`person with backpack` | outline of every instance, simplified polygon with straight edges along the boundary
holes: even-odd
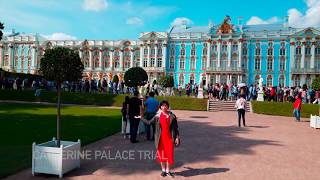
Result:
[[[128,109],[130,99],[129,96],[125,96],[125,101],[123,102],[121,111],[122,115],[122,132],[124,135],[124,139],[126,139],[128,135],[127,132],[127,127],[128,117],[126,116],[127,112],[127,107]]]
[[[243,121],[243,126],[246,126],[245,120],[245,116],[246,104],[247,103],[245,97],[245,95],[241,95],[239,99],[237,100],[235,104],[235,108],[237,109],[238,113],[238,126],[241,127],[241,116]]]

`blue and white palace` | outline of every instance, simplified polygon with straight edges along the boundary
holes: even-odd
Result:
[[[289,27],[287,19],[283,24],[243,25],[240,19],[236,26],[232,24],[228,15],[221,24],[217,25],[210,23],[206,26],[190,26],[185,25],[172,27],[168,32],[142,32],[138,40],[119,40],[115,41],[105,40],[48,40],[38,34],[33,35],[13,33],[4,37],[0,44],[0,68],[13,72],[34,73],[38,72],[40,60],[44,53],[45,49],[57,46],[63,46],[78,50],[85,67],[84,78],[106,79],[110,81],[116,74],[121,80],[127,68],[138,66],[142,67],[148,72],[150,82],[166,74],[174,76],[176,86],[183,86],[188,83],[200,83],[206,85],[214,83],[242,83],[254,84],[261,74],[266,86],[301,86],[305,84],[310,85],[313,79],[320,75],[320,28],[313,27],[303,28],[297,28]]]

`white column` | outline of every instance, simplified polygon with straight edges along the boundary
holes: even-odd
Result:
[[[4,46],[0,45],[0,69],[2,67],[3,61],[3,51],[2,53],[3,49],[2,47]]]
[[[240,75],[237,75],[237,84],[241,83],[240,80]]]
[[[217,46],[217,53],[218,59],[217,64],[217,68],[220,68],[221,58],[221,42],[218,41]]]
[[[12,60],[15,58],[12,58],[12,47],[13,46],[9,45],[8,59],[9,65],[8,63],[9,69],[10,70],[12,70],[13,62],[12,64]]]
[[[111,50],[109,51],[110,55],[109,53],[110,59],[110,68],[112,71],[113,67],[114,62],[113,64],[114,57],[113,59],[114,54],[114,50]]]
[[[219,76],[220,75],[216,74],[215,75],[216,82],[214,83],[219,83],[218,78],[219,80]]]
[[[305,45],[303,44],[301,48],[303,49],[301,49],[302,53],[301,61],[300,68],[303,69],[304,68],[305,56]]]
[[[79,56],[82,61],[82,55],[83,53],[81,49],[79,49]]]
[[[207,59],[206,63],[207,71],[210,67],[210,63],[211,49],[211,44],[210,41],[207,45]]]
[[[242,81],[242,75],[239,75],[239,82],[237,83],[241,83]]]
[[[102,56],[102,49],[99,49],[99,67],[102,71],[103,67]]]
[[[130,68],[133,67],[134,67],[134,49],[130,49]]]
[[[92,49],[89,49],[89,68],[92,69],[93,69],[92,55]]]
[[[206,74],[206,87],[208,90],[209,80],[209,74]]]
[[[156,44],[155,49],[155,62],[154,67],[158,67],[157,66],[158,57],[157,59],[158,56],[158,47]]]
[[[119,55],[120,53],[120,68],[122,71],[123,65],[123,50],[120,50]]]
[[[29,69],[34,70],[35,68],[35,64],[37,60],[36,58],[38,57],[36,56],[35,51],[36,47],[34,46],[33,45],[31,52],[31,68]]]
[[[238,68],[240,69],[241,68],[242,58],[242,43],[243,42],[239,41],[238,46]]]
[[[315,57],[315,47],[314,43],[312,43],[311,50],[311,56],[310,69],[314,69]]]
[[[147,67],[150,67],[150,53],[151,55],[150,50],[150,45],[148,45],[147,49],[148,47],[148,54],[147,59],[148,63],[147,61]]]
[[[231,49],[232,42],[230,41],[228,41],[227,47],[228,59],[227,66],[229,69],[231,65],[232,51],[232,47]]]
[[[144,55],[143,52],[144,54],[144,50],[143,46],[140,46],[140,67],[143,67],[143,61]]]
[[[166,46],[167,45],[163,44],[162,49],[162,67],[165,71],[166,67]]]
[[[293,45],[290,45],[290,69],[293,69],[294,68],[295,60],[295,45],[291,44]],[[291,39],[291,43],[294,43],[294,41],[295,40]]]

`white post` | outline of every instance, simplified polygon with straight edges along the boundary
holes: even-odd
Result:
[[[156,44],[155,49],[155,62],[154,67],[157,67],[158,57],[157,59],[158,55],[158,47]]]
[[[12,55],[12,45],[9,44],[8,60],[9,64],[8,64],[10,72],[12,69],[12,64],[13,66],[12,62],[12,58],[13,60]]]
[[[31,68],[29,69],[34,70],[35,68],[35,63],[37,59],[36,60],[37,57],[35,53],[36,46],[33,46],[31,52]]]
[[[305,56],[305,46],[303,43],[302,48],[302,54],[300,67],[303,71],[304,68]]]
[[[315,57],[315,47],[314,43],[312,43],[311,50],[311,56],[310,69],[314,69]]]
[[[140,46],[140,67],[143,67],[143,62],[144,54],[144,50],[143,46]]]
[[[79,56],[82,61],[82,52],[80,48],[79,50]]]
[[[110,68],[112,71],[113,67],[113,50],[110,49],[109,53],[110,59]]]
[[[218,41],[217,46],[217,55],[218,57],[217,68],[220,68],[221,58],[221,43],[222,42]]]
[[[147,59],[148,63],[147,61],[147,67],[150,67],[150,53],[151,55],[150,50],[150,45],[148,45],[147,49],[148,47],[148,54]]]
[[[240,75],[237,75],[237,84],[241,83],[240,80]]]
[[[92,49],[89,49],[89,68],[92,69],[93,69],[92,55]]]
[[[120,68],[122,71],[123,67],[123,51],[121,48],[119,53],[120,55]]]
[[[227,67],[230,68],[231,64],[232,51],[231,44],[232,46],[232,42],[233,41],[229,40],[227,46],[228,54],[228,58]]]
[[[134,67],[134,49],[130,49],[130,68],[133,67]]]
[[[295,45],[291,44],[290,47],[290,69],[291,75],[292,73],[291,71],[294,70],[295,58]],[[293,80],[292,82],[291,77],[289,77],[289,84],[292,84]],[[290,43],[294,43],[294,39],[292,38],[290,42]]]
[[[212,43],[208,42],[207,47],[207,58],[206,65],[207,69],[206,67],[207,71],[210,67],[210,61],[211,57],[210,59],[211,53],[211,44]]]
[[[162,49],[162,67],[165,71],[166,67],[166,46],[167,45],[163,44]]]
[[[215,74],[215,76],[216,82],[214,83],[219,83],[218,80],[219,77],[218,74]]]
[[[242,60],[242,43],[243,42],[239,41],[238,48],[238,67],[240,71]]]
[[[102,49],[99,49],[99,67],[101,71],[103,68],[102,55]]]

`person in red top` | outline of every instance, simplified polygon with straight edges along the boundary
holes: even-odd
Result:
[[[176,116],[170,111],[169,110],[169,104],[167,101],[163,101],[160,103],[160,107],[161,111],[158,112],[158,114],[148,121],[144,118],[142,116],[141,120],[148,124],[155,123],[155,145],[157,149],[157,152],[156,157],[158,162],[160,163],[162,171],[161,174],[162,177],[169,176],[174,177],[174,173],[171,170],[172,167],[174,163],[174,146],[179,146],[180,144],[180,139],[177,120]]]
[[[295,98],[296,98],[296,99],[293,105],[294,108],[293,113],[296,119],[296,121],[300,121],[301,110],[302,100],[300,92]]]

